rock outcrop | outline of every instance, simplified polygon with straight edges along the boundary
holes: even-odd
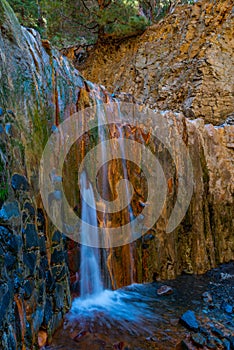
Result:
[[[38,178],[39,164],[42,151],[49,134],[56,129],[56,125],[75,111],[80,89],[84,86],[84,80],[68,61],[49,46],[47,42],[42,43],[38,33],[33,30],[24,28],[20,26],[14,14],[6,1],[0,0],[0,7],[0,121],[0,304],[0,349],[34,349],[50,340],[52,335],[61,323],[71,304],[68,258],[65,239],[48,220],[41,201],[38,186]]]
[[[178,195],[178,174],[173,165],[175,160],[171,162],[164,148],[148,134],[147,145],[159,160],[164,172],[168,186],[166,202],[161,212],[161,216],[155,225],[142,237],[132,244],[130,252],[127,247],[113,248],[110,253],[109,261],[111,261],[110,270],[116,288],[130,283],[129,268],[131,264],[131,258],[130,253],[134,256],[134,281],[139,283],[148,282],[159,279],[171,279],[182,273],[202,273],[222,262],[233,260],[234,256],[233,213],[234,174],[233,170],[234,132],[234,126],[229,125],[220,127],[216,127],[210,124],[206,125],[201,118],[193,121],[185,119],[185,115],[167,112],[163,115],[168,121],[168,129],[172,129],[171,136],[176,129],[179,133],[178,137],[185,141],[191,158],[193,169],[193,195],[187,213],[179,226],[170,233],[166,233],[166,228]],[[145,189],[138,169],[133,168],[128,174],[135,191],[141,200],[145,195]],[[145,136],[139,123],[139,128],[127,131],[129,138],[141,143]],[[158,126],[157,122],[152,121],[150,124],[153,135]],[[134,200],[133,209],[135,216],[139,215],[139,208]],[[117,181],[114,172],[110,172],[109,182]],[[138,153],[132,156],[137,159],[141,159],[142,155]],[[174,145],[175,140],[172,135],[170,143]],[[151,211],[150,217],[154,215],[154,207]],[[178,154],[176,162],[180,158]]]
[[[158,23],[147,29],[143,35],[131,40],[98,46],[92,51],[86,53],[90,56],[82,66],[77,61],[77,68],[81,70],[85,77],[96,83],[101,83],[111,92],[115,93],[122,92],[130,93],[139,101],[153,108],[165,109],[181,111],[189,118],[203,118],[206,123],[211,123],[218,125],[225,121],[228,116],[234,112],[234,87],[233,83],[234,69],[234,13],[233,2],[229,0],[211,2],[207,1],[197,2],[192,6],[178,6],[173,13],[169,15]],[[69,54],[71,58],[73,50],[71,48]]]

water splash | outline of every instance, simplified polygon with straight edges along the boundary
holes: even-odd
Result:
[[[93,331],[101,326],[103,330],[106,329],[117,328],[121,331],[126,332],[132,335],[151,334],[150,327],[151,324],[158,319],[155,307],[155,298],[156,292],[153,287],[149,288],[148,285],[134,284],[127,287],[115,291],[105,290],[95,296],[91,296],[85,299],[77,298],[73,301],[72,307],[66,318],[66,323],[65,328],[73,327],[78,328],[80,332],[87,331]]]

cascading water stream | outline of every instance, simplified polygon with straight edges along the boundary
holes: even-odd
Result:
[[[108,167],[105,163],[106,157],[105,140],[106,142],[105,129],[104,124],[108,124],[108,112],[105,111],[100,100],[96,97],[96,111],[98,122],[98,132],[99,140],[101,144],[101,163],[104,164],[102,171],[101,190],[103,198],[107,196]],[[125,148],[123,132],[121,126],[116,125],[119,135],[117,139],[119,146],[121,158],[121,165],[123,173],[123,177],[125,180],[125,192],[127,199],[127,203],[129,203],[127,207],[128,211],[128,220],[131,222],[134,218],[133,210],[130,203],[131,194],[130,194],[127,181],[129,177],[128,176]],[[130,284],[134,283],[134,261],[132,245],[130,243],[129,247],[130,263],[128,267],[129,271],[130,280]],[[114,102],[110,102],[109,108],[113,111],[116,106],[117,108],[117,114],[121,119],[121,114],[120,105],[118,100],[114,100]],[[102,225],[105,227],[107,223],[107,214],[104,212]],[[105,251],[106,259],[107,261],[107,251]]]
[[[94,227],[97,226],[96,204],[95,203],[94,193],[91,185],[88,180],[87,175],[85,171],[83,171],[80,176],[80,183],[82,202],[81,216],[82,220],[81,231],[81,240],[82,244],[81,251],[81,264],[80,268],[81,272],[80,295],[82,299],[86,298],[87,296],[100,294],[103,290],[101,281],[100,264],[100,257],[99,253],[98,248],[94,248],[85,244],[90,241],[89,237],[92,233],[92,241],[98,243],[98,227],[94,233],[89,231],[85,225],[84,229],[84,222],[89,224]],[[92,204],[91,208],[87,203],[87,202]]]
[[[81,225],[81,263],[80,270],[81,274],[80,287],[80,298],[76,298],[73,302],[71,310],[67,317],[68,325],[78,322],[79,326],[81,332],[88,330],[93,331],[98,324],[108,328],[118,325],[123,331],[127,330],[132,334],[137,334],[143,330],[148,333],[146,323],[156,317],[149,306],[152,297],[144,294],[144,286],[133,284],[127,288],[114,291],[104,289],[101,276],[101,258],[106,257],[107,251],[103,252],[100,248],[94,248],[87,245],[90,236],[92,233],[92,243],[95,239],[98,247],[98,225],[97,208],[93,188],[88,178],[87,172],[83,170],[80,175],[81,211],[81,217],[84,222],[97,227],[96,231],[89,232],[87,225]],[[108,122],[108,118],[98,99],[97,101],[98,133],[100,142],[102,143],[101,152],[102,162],[105,163],[106,151],[104,147],[105,135],[105,130],[102,124]],[[130,193],[127,182],[128,178],[127,164],[125,154],[123,130],[117,126],[118,132],[118,141],[121,158],[122,173],[126,184],[125,190],[127,198],[130,199]],[[108,181],[107,167],[104,167],[101,173],[103,177],[101,180],[101,194],[104,195],[107,188],[106,182]],[[130,282],[133,283],[133,257],[130,244],[129,246],[130,252]],[[128,203],[129,222],[134,218],[132,207]],[[104,212],[104,216],[102,224],[104,226],[108,223]],[[117,105],[119,114],[119,106]]]

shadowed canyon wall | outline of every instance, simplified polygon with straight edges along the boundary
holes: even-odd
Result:
[[[57,231],[48,218],[44,210],[39,192],[38,179],[39,165],[42,152],[49,135],[57,130],[59,123],[81,109],[92,106],[97,107],[97,99],[111,104],[111,98],[104,88],[90,83],[83,78],[77,70],[46,41],[41,41],[36,31],[21,27],[5,1],[0,0],[0,73],[1,77],[0,94],[0,290],[0,347],[6,349],[31,349],[44,344],[61,322],[71,303],[69,269],[72,282],[79,282],[79,244],[73,242]],[[167,119],[172,128],[177,130],[190,152],[194,170],[194,192],[189,209],[181,225],[169,235],[165,229],[177,192],[177,175],[173,167],[165,170],[168,187],[167,203],[156,225],[144,236],[132,244],[132,258],[128,245],[107,251],[107,267],[102,265],[103,275],[109,274],[104,284],[112,283],[113,289],[131,283],[129,268],[133,267],[134,281],[139,282],[149,282],[158,278],[172,278],[181,273],[201,273],[221,262],[234,259],[233,214],[233,170],[234,126],[227,123],[220,127],[204,124],[204,120],[220,124],[233,110],[228,79],[234,69],[230,58],[228,71],[219,77],[213,94],[213,80],[201,72],[201,84],[191,106],[187,110],[182,107],[184,102],[194,91],[189,76],[184,76],[181,96],[175,85],[169,85],[165,100],[155,98],[152,91],[143,88],[147,78],[158,72],[148,63],[139,73],[142,84],[125,82],[121,89],[135,93],[136,97],[151,105],[150,99],[153,95],[153,106],[160,108],[183,109],[186,115],[204,118],[190,121],[181,113],[156,111],[157,115]],[[68,159],[68,165],[64,170],[66,180],[64,186],[73,206],[80,204],[74,189],[76,178],[74,174],[81,151],[78,149],[77,155]],[[155,140],[143,134],[141,130],[132,129],[125,125],[122,130],[129,137],[149,145],[160,158],[160,148]],[[181,57],[175,53],[178,73],[184,71],[185,62],[190,73],[199,67],[193,64],[195,56],[187,60],[187,50]],[[165,40],[169,39],[170,20],[178,20],[176,34],[182,33],[182,23],[176,13],[166,19],[164,26],[160,25],[161,35],[165,31]],[[143,190],[138,170],[129,165],[128,170],[133,186],[144,199]],[[229,13],[225,4],[219,11],[222,15],[215,28],[229,37],[231,28],[222,29]],[[207,105],[217,94],[217,110],[212,114],[207,110],[200,113],[199,103],[204,100]],[[152,27],[139,39],[142,45],[148,45],[148,37],[154,46],[156,28]],[[207,99],[199,97],[205,84],[211,83]],[[100,63],[99,72],[107,76],[102,82],[107,85],[109,70]],[[162,64],[162,70],[168,69],[167,78],[171,74],[170,67],[175,67],[175,61]],[[205,5],[196,4],[194,18],[200,17]],[[219,54],[222,49],[214,43],[217,53],[216,66],[220,68]],[[120,49],[120,58],[127,49],[125,42]],[[139,54],[139,67],[145,52],[142,48]],[[151,59],[156,60],[158,53],[154,47]],[[88,150],[91,142],[86,134],[85,144]],[[228,44],[224,56],[229,57],[230,44]],[[109,173],[110,182],[114,181],[116,175]],[[184,8],[182,15],[190,13],[190,8]],[[117,81],[110,80],[109,90]],[[52,193],[53,201],[57,200],[57,193]],[[128,44],[136,48],[136,40]],[[212,24],[208,17],[207,29]],[[195,58],[200,62],[206,62],[200,57]],[[91,77],[96,80],[95,75],[90,71]],[[135,57],[136,52],[132,49],[131,54]],[[132,86],[133,90],[128,90],[128,84]],[[115,79],[123,79],[117,74]],[[161,55],[165,49],[161,46]],[[213,14],[218,15],[214,8]],[[181,97],[181,102],[175,102]]]
[[[0,74],[1,78],[0,93],[0,231],[0,349],[31,349],[44,344],[61,323],[64,315],[68,310],[71,302],[69,280],[68,259],[65,239],[48,220],[39,196],[38,179],[39,165],[41,154],[49,135],[55,130],[59,122],[76,111],[79,92],[84,86],[84,80],[74,68],[46,42],[42,43],[37,32],[21,27],[6,1],[0,1]]]

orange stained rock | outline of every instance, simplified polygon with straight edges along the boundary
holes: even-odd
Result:
[[[18,296],[20,295],[15,295],[14,298],[14,300],[16,304],[20,321],[21,334],[22,338],[22,350],[26,350],[25,341],[25,336],[26,328],[24,314],[25,314],[24,305],[22,299]]]
[[[39,330],[38,335],[38,344],[40,348],[44,347],[46,344],[48,336],[47,332],[43,330]]]
[[[173,179],[171,178],[169,179],[168,180],[168,188],[169,194],[171,194],[173,190]]]

